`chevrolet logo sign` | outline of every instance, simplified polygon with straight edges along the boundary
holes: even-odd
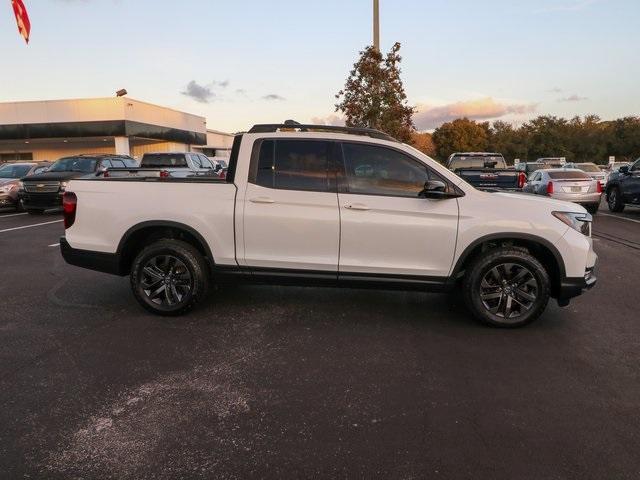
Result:
[[[39,188],[43,188],[46,186],[43,184],[37,184],[36,187]]]

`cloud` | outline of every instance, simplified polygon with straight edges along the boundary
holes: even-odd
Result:
[[[198,84],[194,79],[188,83],[185,91],[181,92],[182,94],[191,98],[198,102],[203,103],[208,103],[215,97],[215,93],[212,91],[210,86],[202,85]]]
[[[588,100],[588,97],[578,96],[580,95],[574,94],[567,97],[561,98],[557,100],[560,102],[579,102],[583,101]]]
[[[283,101],[286,99],[285,98],[277,94],[267,94],[262,97],[263,100],[272,101]]]
[[[555,87],[548,90],[546,91],[549,93],[562,93],[563,91],[564,90],[558,87]]]
[[[223,80],[225,81],[215,82],[217,81],[212,82],[212,84],[218,86],[222,88],[226,88],[228,87],[230,83],[229,80]]]
[[[490,97],[480,99],[458,102],[435,107],[424,105],[418,105],[417,110],[413,117],[414,122],[418,130],[427,130],[436,128],[444,123],[455,119],[464,117],[475,120],[483,120],[494,119],[509,115],[522,115],[535,112],[537,108],[537,104],[510,104],[498,102]]]
[[[339,116],[335,114],[331,114],[324,117],[311,117],[312,124],[317,125],[340,126],[344,126],[345,122],[344,118]]]

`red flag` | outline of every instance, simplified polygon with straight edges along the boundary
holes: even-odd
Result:
[[[17,23],[18,29],[20,34],[25,40],[28,45],[29,40],[30,30],[30,22],[26,8],[22,0],[11,0],[13,8]]]

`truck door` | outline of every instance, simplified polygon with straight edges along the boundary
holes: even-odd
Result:
[[[303,139],[262,139],[254,143],[243,207],[244,263],[255,273],[268,273],[274,270],[281,270],[285,274],[295,270],[314,271],[337,274],[339,243],[339,212],[334,170],[330,172],[331,159],[336,143],[327,141]]]
[[[344,143],[342,145],[343,157],[343,174],[338,175],[339,200],[341,216],[341,236],[339,270],[339,278],[346,278],[353,273],[394,276],[447,277],[451,269],[456,246],[458,223],[458,203],[456,198],[434,200],[418,197],[427,180],[444,180],[420,161],[396,149],[363,143]]]

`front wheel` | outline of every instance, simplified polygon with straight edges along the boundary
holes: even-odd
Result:
[[[589,213],[593,215],[597,213],[599,209],[599,204],[594,204],[590,205],[587,205],[586,208]]]
[[[133,293],[136,299],[144,308],[153,313],[165,316],[175,316],[183,314],[195,306],[206,294],[208,290],[208,274],[207,265],[201,254],[191,245],[182,241],[170,239],[162,239],[145,248],[136,256],[131,269],[130,280]]]
[[[478,320],[495,327],[513,328],[523,326],[536,320],[546,308],[550,295],[550,280],[547,272],[540,262],[526,251],[511,247],[501,247],[479,255],[468,268],[463,283],[463,294],[466,305]]]

